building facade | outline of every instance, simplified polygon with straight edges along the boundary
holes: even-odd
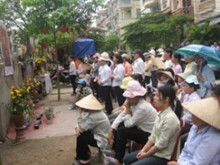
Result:
[[[109,0],[107,3],[107,9],[105,12],[105,23],[106,31],[107,31],[106,35],[112,34],[116,34],[119,36],[121,36],[123,34],[123,30],[121,28],[135,21],[137,17],[139,17],[141,12],[140,5],[140,0]]]

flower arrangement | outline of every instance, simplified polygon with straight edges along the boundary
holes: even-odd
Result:
[[[28,95],[34,100],[38,99],[38,91],[40,84],[40,82],[35,79],[37,78],[28,78],[26,82],[25,81],[26,87],[26,91],[27,95]]]
[[[42,56],[37,56],[34,61],[35,63],[35,68],[34,69],[36,74],[38,74],[38,72],[42,72],[44,69],[45,65],[47,61],[46,57]]]
[[[8,105],[8,108],[13,115],[22,115],[27,114],[27,113],[32,115],[32,111],[35,106],[35,105],[32,100],[27,94],[26,89],[26,85],[25,87],[24,83],[23,83],[16,87],[14,86],[13,85],[10,89],[10,94],[12,98],[12,102],[11,103],[9,107]]]

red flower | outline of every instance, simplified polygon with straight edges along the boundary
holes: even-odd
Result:
[[[85,37],[87,38],[89,36],[86,32]]]
[[[45,27],[42,31],[43,34],[47,34],[47,29]]]
[[[61,26],[60,30],[63,34],[64,33],[67,31],[67,28],[64,26]]]
[[[43,47],[47,47],[47,45],[44,41],[43,43],[41,43],[42,48]]]

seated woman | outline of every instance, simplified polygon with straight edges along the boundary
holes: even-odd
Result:
[[[156,117],[157,113],[151,104],[145,101],[144,96],[146,93],[146,89],[141,86],[139,82],[134,80],[129,82],[126,90],[123,94],[127,101],[126,107],[124,111],[120,113],[116,119],[111,126],[108,138],[109,142],[112,146],[113,151],[109,150],[103,152],[107,155],[106,159],[110,164],[114,164],[118,165],[122,164],[122,162],[125,152],[127,140],[132,140],[139,144],[145,144],[147,140],[151,133]],[[113,140],[113,145],[112,143]]]
[[[177,138],[178,134],[180,130],[180,121],[177,116],[174,112],[171,107],[172,107],[175,99],[176,98],[174,89],[170,86],[160,86],[156,92],[154,99],[154,105],[160,109],[160,111],[157,116],[152,132],[151,136],[149,137],[147,142],[141,151],[137,151],[126,155],[123,161],[125,165],[166,165],[169,160],[170,160]]]
[[[213,98],[208,98],[196,101],[183,103],[183,107],[189,111],[192,115],[192,120],[194,124],[191,129],[186,143],[179,157],[177,162],[172,161],[167,164],[170,165],[219,165],[220,161],[220,131],[219,133],[220,125],[220,106],[217,100]]]
[[[199,82],[196,76],[195,75],[191,75],[187,77],[184,84],[183,90],[179,95],[178,97],[182,104],[184,102],[189,102],[201,99],[199,95],[196,93],[197,89],[199,89]],[[191,113],[186,110],[184,110],[184,113],[182,119],[184,120],[185,124],[182,134],[188,133],[189,132],[192,125],[192,117]]]
[[[158,82],[157,86],[159,87],[165,85],[171,85],[169,86],[175,87],[174,74],[172,69],[168,70],[170,71],[164,70],[159,70],[156,72],[156,76],[158,80]]]
[[[89,145],[100,148],[101,149],[105,149],[107,146],[108,142],[107,138],[110,127],[110,123],[108,119],[106,114],[102,111],[104,108],[97,100],[92,94],[85,97],[76,103],[76,106],[80,108],[80,113],[78,118],[77,119],[77,126],[75,127],[75,131],[77,136],[76,149],[76,158],[77,162],[73,163],[73,165],[88,165],[90,161],[89,159],[90,157],[90,151],[88,145]]]

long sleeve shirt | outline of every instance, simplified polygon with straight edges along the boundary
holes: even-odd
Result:
[[[193,125],[189,133],[189,135],[184,147],[178,159],[178,163],[181,165],[219,165],[220,161],[220,132],[214,128],[210,126],[207,126],[204,128],[199,132],[197,132],[199,128],[195,125]]]
[[[125,72],[124,77],[127,77],[132,75],[132,70],[133,72],[132,65],[128,62],[126,61],[124,64],[124,70]]]
[[[186,64],[186,66],[184,72],[184,73],[188,73],[195,74],[197,69],[197,66],[195,62],[193,60],[193,62]]]
[[[115,120],[111,126],[113,129],[117,130],[118,127],[121,122],[124,122],[124,124],[126,128],[130,128],[135,126],[139,129],[146,132],[151,133],[156,117],[157,113],[156,111],[150,103],[148,103],[143,99],[141,99],[136,106],[131,106],[131,109],[132,115],[128,114],[126,114],[126,110],[122,111],[119,115]]]
[[[168,108],[164,110],[159,112],[156,118],[156,119],[151,135],[148,139],[150,141],[154,144],[154,146],[158,148],[160,150],[153,155],[156,156],[170,160],[172,154],[180,129],[180,122],[173,110],[169,107]]]
[[[197,92],[194,92],[189,95],[189,94],[182,95],[182,92],[181,92],[178,97],[182,104],[184,102],[189,102],[199,100],[201,99],[199,95],[198,96]],[[192,114],[188,111],[184,109],[183,116],[183,120],[186,122],[184,123],[193,124],[192,121]]]
[[[80,113],[77,119],[77,124],[80,129],[82,132],[86,131],[90,131],[94,134],[94,138],[97,140],[97,144],[101,149],[105,149],[107,146],[108,142],[107,140],[108,134],[110,127],[110,123],[107,116],[106,115],[103,111],[91,111],[86,113],[85,117],[83,117],[83,113]]]
[[[112,73],[112,71],[108,65],[106,63],[106,65],[99,67],[99,77],[102,83],[102,86],[111,86],[111,81],[110,76]]]
[[[151,74],[152,66],[152,62],[150,59],[149,61],[145,61],[145,76],[149,76],[150,78]]]
[[[69,67],[69,75],[76,75],[76,69],[75,62],[73,61],[71,61]]]
[[[200,82],[200,89],[197,90],[197,92],[201,98],[204,97],[210,97],[211,95],[211,88],[214,86],[215,82],[215,76],[213,70],[207,65],[205,65],[202,70],[202,73],[201,73],[205,81],[204,82]]]
[[[139,58],[135,60],[133,64],[133,74],[141,74],[144,78],[145,76],[145,66],[144,61],[140,58]]]
[[[112,85],[113,87],[120,86],[122,83],[122,81],[124,77],[124,69],[123,64],[117,64],[114,70],[113,71],[114,78],[113,79]]]
[[[82,66],[82,65],[81,63],[78,67],[77,72],[79,76],[79,78],[84,78],[85,77],[84,70]]]

